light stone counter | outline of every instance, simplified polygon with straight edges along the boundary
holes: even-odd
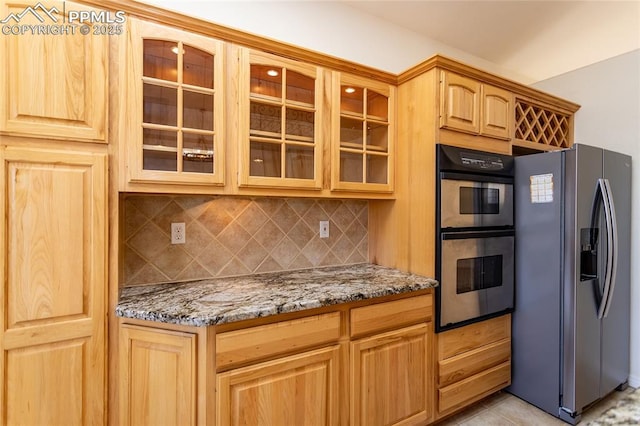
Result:
[[[436,287],[438,282],[433,279],[403,272],[398,270],[370,264],[352,265],[250,275],[236,277],[211,279],[173,284],[160,284],[122,288],[119,302],[116,308],[116,315],[122,317],[193,326],[208,326],[315,308],[397,294],[407,293]]]

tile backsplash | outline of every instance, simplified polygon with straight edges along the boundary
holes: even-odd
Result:
[[[179,281],[314,267],[351,264],[368,261],[368,202],[359,200],[310,199],[288,198],[246,198],[218,196],[178,196],[128,195],[124,197],[123,242],[123,285],[133,285]],[[172,222],[184,222],[186,226],[186,244],[172,245],[170,237]],[[330,222],[329,238],[319,239],[319,223],[322,219]]]

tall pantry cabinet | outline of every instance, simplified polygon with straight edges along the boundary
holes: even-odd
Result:
[[[76,33],[56,36],[24,34],[0,37],[0,214],[1,276],[0,307],[0,424],[105,424],[106,368],[107,196],[107,90],[108,36]],[[87,9],[71,2],[43,2],[42,6],[62,21],[61,11]],[[0,16],[17,15],[33,3],[3,1],[0,5]],[[22,23],[35,18],[27,14]]]

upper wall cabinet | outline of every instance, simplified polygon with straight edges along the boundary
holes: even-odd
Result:
[[[223,58],[223,43],[217,40],[130,18],[130,37],[127,48],[128,76],[128,95],[123,101],[127,106],[127,158],[128,178],[130,182],[150,182],[204,184],[222,185],[224,181],[224,163],[223,140],[224,135]]]
[[[84,6],[70,2],[40,2],[38,13],[22,13],[34,7],[34,2],[17,1],[9,3],[3,1],[0,6],[0,17],[9,17],[9,21],[2,28],[19,32],[0,36],[0,62],[2,66],[0,73],[0,133],[35,137],[97,142],[106,142],[106,128],[108,77],[108,45],[109,35],[104,35],[94,30],[93,23],[87,23],[81,27],[89,30],[86,35],[75,26],[60,24],[68,19],[62,15],[63,11],[91,10]],[[25,30],[27,25],[48,25],[71,29],[63,34],[35,34],[30,30]]]
[[[385,192],[393,192],[394,168],[394,149],[395,87],[375,81],[335,72],[333,80],[332,112],[331,175],[331,190],[339,190]]]
[[[441,101],[440,123],[441,127],[463,132],[507,140],[511,138],[512,96],[510,92],[491,85],[481,83],[476,80],[446,71],[442,71],[441,78]]]
[[[322,139],[321,126],[323,122],[322,105],[322,92],[323,82],[321,69],[314,66],[246,49],[239,49],[240,62],[239,85],[239,133],[240,141],[239,164],[239,185],[244,186],[322,189]]]

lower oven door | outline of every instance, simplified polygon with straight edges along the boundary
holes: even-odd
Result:
[[[439,288],[440,304],[438,319],[438,331],[467,323],[495,314],[512,310],[514,301],[514,230],[501,230],[500,231],[452,232],[441,234],[440,267],[440,284]]]

